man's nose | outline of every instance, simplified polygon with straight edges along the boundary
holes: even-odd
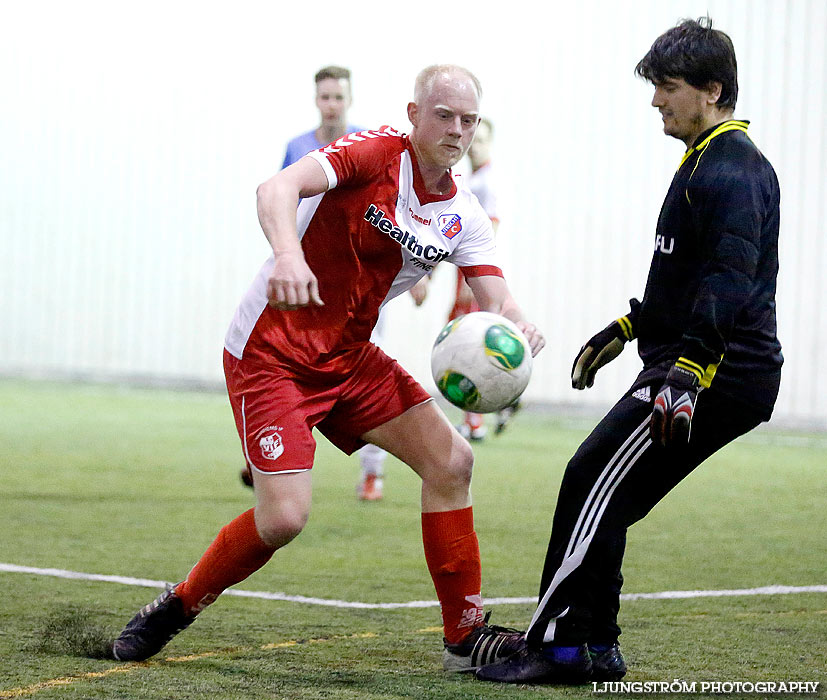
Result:
[[[651,104],[654,107],[660,107],[664,105],[663,92],[660,88],[655,88]]]

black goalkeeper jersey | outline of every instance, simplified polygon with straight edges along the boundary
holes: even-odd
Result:
[[[783,359],[777,335],[775,298],[778,267],[779,208],[780,192],[776,175],[770,163],[746,135],[748,122],[729,120],[703,133],[685,154],[664,201],[657,224],[655,250],[636,327],[639,353],[644,363],[643,377],[663,371],[683,357],[704,368],[709,386],[758,409],[768,418],[777,396]]]

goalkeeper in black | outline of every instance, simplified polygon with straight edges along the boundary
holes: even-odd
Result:
[[[732,119],[737,95],[736,59],[730,38],[705,19],[684,21],[658,38],[635,71],[654,86],[652,105],[661,111],[664,133],[683,141],[687,148],[669,189],[657,223],[653,258],[642,302],[632,299],[630,312],[587,341],[574,361],[571,384],[577,389],[591,387],[598,369],[617,356],[628,341],[636,339],[644,368],[630,388],[592,432],[568,463],[559,493],[542,579],[539,604],[526,633],[527,648],[503,663],[479,669],[478,678],[491,681],[569,683],[620,679],[627,670],[617,642],[620,631],[617,622],[627,528],[641,519],[690,472],[720,448],[770,418],[779,388],[782,354],[776,334],[775,292],[778,266],[779,186],[773,168],[748,136],[748,122]]]

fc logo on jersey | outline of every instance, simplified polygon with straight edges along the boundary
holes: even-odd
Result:
[[[451,214],[446,214],[439,217],[438,224],[442,233],[450,240],[462,231],[461,217],[459,215]]]
[[[259,444],[263,458],[270,460],[276,460],[284,451],[284,446],[280,432],[283,428],[274,426],[269,426],[258,433]]]

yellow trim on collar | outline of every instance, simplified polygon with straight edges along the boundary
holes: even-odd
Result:
[[[700,162],[702,156],[712,139],[723,133],[734,130],[740,130],[747,134],[748,123],[743,121],[733,120],[729,120],[722,123],[699,144],[687,150],[681,160],[678,170],[682,167],[684,163],[693,153],[698,152],[698,157],[690,175],[689,180],[691,180]],[[688,188],[684,190],[687,202],[691,205]]]
[[[740,130],[746,133],[748,129],[748,123],[743,121],[735,120],[728,120],[720,125],[699,144],[688,149],[682,158],[678,170],[682,166],[687,159],[696,151],[704,151],[712,139],[723,133],[733,130]]]

